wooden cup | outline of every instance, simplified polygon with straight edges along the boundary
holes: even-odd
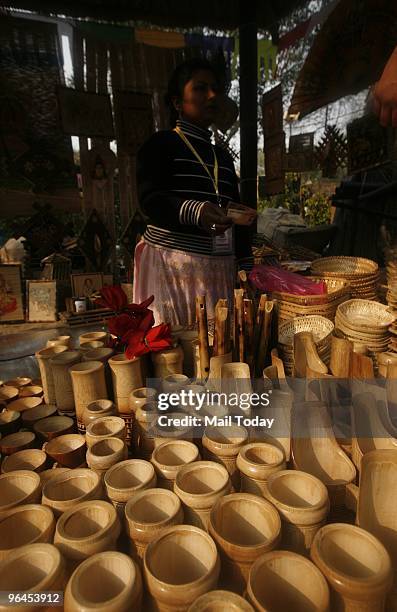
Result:
[[[236,464],[241,473],[241,491],[261,496],[263,496],[266,486],[266,482],[270,475],[286,468],[286,464],[284,452],[279,448],[271,444],[259,442],[253,442],[242,447],[237,458]]]
[[[200,455],[197,446],[191,442],[183,440],[173,440],[162,443],[153,450],[151,461],[155,469],[157,477],[157,486],[163,488],[173,491],[176,476],[180,468],[185,465],[200,460]]]

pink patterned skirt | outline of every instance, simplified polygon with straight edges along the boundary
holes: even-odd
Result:
[[[154,246],[147,243],[143,239],[136,245],[134,264],[133,300],[137,304],[153,294],[155,298],[150,308],[154,311],[156,325],[163,322],[186,327],[194,327],[196,322],[195,300],[197,295],[206,295],[207,315],[210,324],[214,317],[214,309],[218,299],[227,298],[229,305],[233,305],[233,294],[235,274],[235,259],[233,255],[221,256],[213,256],[197,255],[178,250]]]

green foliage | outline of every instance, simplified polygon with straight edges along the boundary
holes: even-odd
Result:
[[[329,196],[320,192],[311,195],[304,200],[304,204],[305,220],[308,226],[312,227],[318,225],[330,223],[330,207]]]

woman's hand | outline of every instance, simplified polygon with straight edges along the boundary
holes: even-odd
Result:
[[[380,79],[376,84],[372,92],[373,100],[373,106],[375,114],[379,117],[380,123],[383,127],[391,126],[397,128],[397,46],[389,59],[385,67]]]
[[[201,210],[200,219],[200,226],[209,233],[217,235],[223,234],[233,223],[232,219],[228,218],[225,213],[219,206],[206,202]]]

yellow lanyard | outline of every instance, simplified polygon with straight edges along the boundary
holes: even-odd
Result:
[[[214,158],[214,176],[212,176],[210,170],[197,151],[179,127],[175,127],[174,130],[180,137],[187,146],[191,151],[203,167],[207,173],[213,185],[218,202],[219,206],[221,206],[221,200],[219,192],[218,167],[218,162],[216,154],[214,148],[212,147]]]

